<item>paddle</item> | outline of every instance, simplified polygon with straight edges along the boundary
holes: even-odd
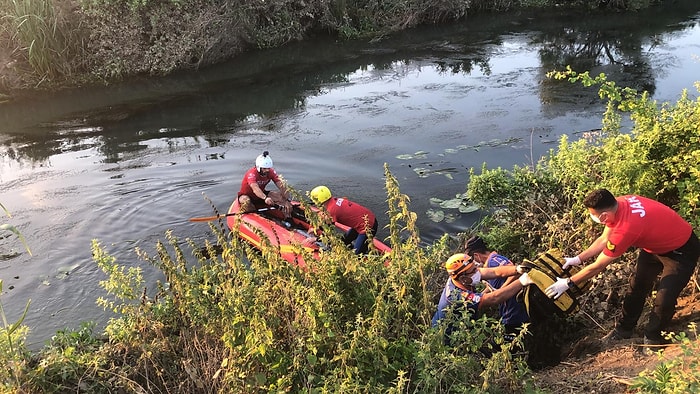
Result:
[[[278,209],[275,207],[264,207],[266,208],[261,208],[251,212],[237,212],[206,217],[198,217],[190,218],[189,221],[194,222],[205,222],[214,220],[225,217],[237,215],[245,213],[255,213],[264,212],[269,210],[273,210]]]

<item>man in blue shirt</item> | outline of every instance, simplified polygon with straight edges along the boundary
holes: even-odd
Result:
[[[477,263],[484,267],[492,268],[504,266],[515,266],[508,258],[489,249],[481,237],[477,236],[473,236],[465,243],[465,253],[472,258]],[[529,322],[529,317],[523,303],[519,302],[514,295],[499,304],[499,313],[507,334],[516,335],[523,323]],[[486,280],[492,289],[499,289],[513,281],[515,277],[506,278],[498,277]]]
[[[473,319],[478,319],[484,308],[499,305],[512,298],[524,287],[533,283],[525,271],[529,270],[522,266],[513,264],[494,267],[480,267],[469,255],[460,253],[450,257],[444,265],[449,275],[439,301],[437,310],[432,319],[433,327],[437,326],[441,320],[445,318],[450,307],[459,301],[469,313]],[[499,278],[504,279],[520,275],[519,280],[514,280],[492,291],[482,293],[476,292],[475,285],[483,280],[490,280]],[[451,329],[449,325],[446,331],[447,336],[451,333]]]

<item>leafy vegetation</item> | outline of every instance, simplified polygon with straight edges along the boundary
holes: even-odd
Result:
[[[584,249],[599,235],[599,230],[589,219],[581,200],[593,188],[606,187],[615,194],[639,194],[654,198],[674,208],[697,229],[700,225],[698,206],[700,186],[697,181],[700,171],[700,99],[691,100],[684,90],[676,103],[657,103],[649,99],[647,94],[619,87],[602,74],[592,78],[587,72],[578,73],[569,68],[565,71],[549,73],[550,78],[599,87],[599,96],[608,102],[602,130],[586,134],[581,140],[571,142],[564,136],[558,148],[531,167],[516,166],[511,170],[482,168],[480,175],[473,173],[467,192],[468,198],[493,213],[482,224],[482,229],[490,244],[499,250],[511,251],[510,256],[531,256],[535,250],[557,247],[569,255]],[[591,280],[593,286],[581,299],[583,314],[559,323],[558,336],[573,341],[581,337],[580,326],[592,328],[609,327],[620,301],[633,265],[631,252],[610,265],[607,270]],[[663,382],[694,382],[695,375],[686,364],[680,363],[681,368],[671,370],[661,366],[654,377],[648,377],[634,387],[640,390],[651,390],[651,386],[670,388]],[[698,344],[681,333],[673,338],[693,349]],[[632,124],[632,129],[622,132],[622,114],[628,114]],[[695,292],[699,287],[697,274],[684,292]],[[700,82],[695,86],[700,93]]]
[[[218,222],[210,225],[220,252],[209,242],[203,251],[188,240],[196,261],[187,256],[180,241],[169,231],[152,256],[140,251],[140,258],[161,270],[166,279],[149,292],[144,286],[140,269],[132,264],[121,266],[94,240],[93,257],[107,278],[100,283],[109,295],[97,301],[116,314],[101,336],[95,336],[89,323],[74,331],[59,332],[38,355],[28,354],[23,343],[24,326],[5,322],[0,341],[3,387],[10,392],[53,392],[57,391],[124,392],[465,392],[537,392],[527,362],[514,349],[526,342],[525,330],[514,344],[505,343],[501,325],[490,315],[455,322],[460,328],[450,347],[443,342],[444,326],[430,328],[430,320],[446,276],[440,263],[459,246],[448,236],[423,249],[409,201],[386,166],[389,241],[393,248],[390,265],[380,255],[357,256],[343,247],[333,247],[303,271],[286,263],[272,246],[257,252]],[[554,247],[571,252],[583,249],[597,234],[580,201],[593,187],[608,187],[613,193],[643,193],[673,206],[690,221],[697,220],[697,179],[700,161],[683,159],[696,157],[700,143],[700,101],[691,101],[685,92],[675,105],[654,103],[643,94],[615,86],[602,75],[595,78],[569,70],[550,74],[554,78],[596,87],[608,104],[601,131],[575,142],[563,138],[558,149],[530,167],[515,166],[512,170],[482,168],[480,174],[473,172],[466,195],[492,214],[476,228],[494,248],[517,259]],[[551,322],[550,349],[556,349],[553,339],[574,341],[588,325],[611,321],[613,296],[627,280],[625,258],[615,268],[597,277],[581,301],[583,314]],[[629,388],[647,392],[681,392],[698,388],[695,329],[692,325],[689,333],[670,334],[683,350],[683,354],[638,377]],[[625,133],[620,126],[623,113],[628,113],[635,126]],[[341,242],[329,230],[324,243],[337,246]],[[486,358],[476,350],[489,345],[494,355]],[[313,216],[309,219],[319,228],[320,220]]]
[[[2,319],[2,327],[0,327],[0,358],[3,362],[3,366],[0,370],[0,383],[6,387],[19,387],[21,384],[22,371],[24,368],[28,354],[24,345],[24,341],[28,332],[28,327],[22,324],[31,302],[27,302],[24,312],[16,322],[12,323],[8,321],[0,301],[0,316]],[[3,281],[0,279],[0,294],[3,289]]]
[[[80,68],[83,56],[85,33],[82,24],[73,13],[72,7],[64,5],[60,7],[54,2],[50,0],[8,0],[0,9],[0,35],[1,49],[10,42],[15,46],[8,48],[19,57],[15,59],[22,65],[26,62],[31,70],[32,80],[35,84],[39,84],[57,79],[73,78],[76,68]]]
[[[659,352],[660,363],[654,370],[642,372],[631,385],[632,389],[647,393],[691,393],[700,391],[700,362],[696,356],[700,350],[700,344],[697,340],[697,326],[694,322],[689,327],[689,333],[696,339],[692,339],[685,332],[677,333],[667,333],[666,338],[679,345],[682,353],[677,357],[670,359],[664,357],[663,353]]]
[[[95,240],[92,247],[95,261],[108,277],[100,284],[110,295],[97,301],[118,314],[106,327],[104,344],[91,335],[89,326],[57,335],[35,361],[25,361],[15,381],[6,381],[7,387],[26,392],[53,392],[78,387],[91,392],[107,392],[107,386],[129,392],[280,392],[378,392],[430,391],[435,392],[522,392],[529,386],[525,361],[512,355],[513,344],[504,342],[501,324],[488,316],[460,323],[464,329],[456,347],[449,347],[444,344],[442,329],[429,329],[435,306],[434,298],[444,283],[444,271],[439,263],[451,252],[448,236],[428,249],[419,247],[414,213],[410,211],[407,197],[399,192],[398,185],[387,169],[391,237],[395,246],[388,267],[380,255],[357,256],[345,247],[334,248],[302,271],[282,260],[273,247],[257,253],[234,234],[224,233],[216,223],[210,226],[223,250],[218,255],[210,243],[206,252],[196,250],[196,264],[187,259],[179,241],[170,233],[165,243],[158,243],[155,257],[141,253],[142,258],[160,269],[166,278],[151,295],[144,289],[140,268],[120,266]],[[470,351],[491,343],[495,355],[489,359]],[[10,355],[6,360],[23,360],[21,355]],[[333,234],[326,243],[340,244]]]

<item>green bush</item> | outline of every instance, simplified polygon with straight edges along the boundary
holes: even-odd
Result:
[[[28,300],[23,313],[19,319],[13,323],[8,322],[2,303],[0,301],[0,318],[2,318],[2,325],[0,328],[0,366],[0,387],[7,389],[20,386],[22,379],[22,372],[26,366],[29,353],[25,345],[26,337],[28,333],[28,327],[22,324],[28,310],[30,303]],[[3,281],[0,279],[0,294],[3,289]]]
[[[563,72],[550,73],[551,77],[581,83],[585,86],[600,85],[599,95],[609,103],[604,118],[605,127],[600,135],[593,135],[570,144],[564,138],[557,153],[551,156],[547,166],[558,180],[564,185],[571,187],[579,200],[594,187],[606,187],[614,193],[639,194],[657,199],[675,209],[696,228],[700,228],[700,185],[697,181],[700,170],[700,106],[700,99],[690,100],[685,89],[676,104],[666,103],[660,104],[649,99],[646,92],[640,94],[630,89],[619,88],[603,74],[593,78],[586,72],[580,74],[570,69]],[[628,113],[634,125],[629,133],[620,132],[621,113]],[[700,83],[696,83],[696,88],[700,93]]]
[[[656,199],[672,207],[696,228],[700,228],[700,152],[700,99],[690,100],[685,90],[675,104],[667,103],[659,104],[649,99],[647,94],[619,87],[602,74],[594,78],[587,73],[578,73],[570,69],[550,73],[550,77],[587,86],[598,86],[600,97],[608,102],[602,130],[588,133],[579,140],[571,142],[563,136],[557,151],[552,151],[532,167],[515,166],[512,170],[482,168],[480,175],[473,172],[466,192],[469,198],[492,213],[478,228],[487,235],[489,243],[510,256],[532,257],[536,253],[555,246],[567,256],[585,249],[601,232],[590,220],[581,200],[592,190],[603,187],[616,194],[638,194]],[[620,300],[633,266],[630,253],[608,266],[606,271],[592,279],[592,288],[579,300],[588,317],[600,328],[600,322],[611,321],[609,304]],[[620,125],[624,114],[628,114],[634,127],[627,132],[623,132]],[[695,86],[700,92],[700,83]]]
[[[333,232],[323,241],[337,246],[302,271],[283,260],[271,245],[260,253],[252,249],[235,234],[224,233],[216,223],[210,226],[223,250],[217,254],[211,244],[206,252],[196,251],[197,263],[188,262],[178,240],[168,233],[168,243],[158,243],[156,256],[140,255],[165,273],[165,283],[160,284],[156,296],[140,296],[138,274],[128,275],[95,244],[95,255],[110,278],[102,283],[116,299],[110,305],[119,307],[123,315],[109,323],[107,331],[114,350],[118,338],[122,353],[133,359],[145,359],[150,361],[119,366],[123,376],[143,387],[150,386],[171,390],[171,382],[184,382],[179,390],[197,390],[197,382],[205,382],[216,390],[246,392],[290,391],[295,392],[403,392],[407,391],[472,392],[487,389],[493,392],[520,392],[528,371],[523,361],[512,357],[510,346],[504,343],[498,320],[486,317],[472,323],[463,339],[465,346],[449,348],[443,344],[441,330],[429,328],[437,296],[444,283],[444,271],[439,263],[451,252],[447,237],[428,248],[417,247],[420,240],[415,227],[416,214],[409,210],[407,197],[399,192],[397,182],[386,168],[392,246],[391,262],[387,267],[383,256],[357,256],[343,246]],[[465,350],[480,347],[469,343],[474,338],[491,338],[496,356],[486,359]],[[199,338],[196,346],[182,339],[185,334]],[[158,380],[148,380],[147,376],[160,376]]]
[[[107,363],[100,353],[100,347],[102,342],[93,335],[94,323],[83,322],[78,330],[67,329],[58,331],[38,354],[34,356],[33,360],[25,371],[20,387],[22,392],[63,392],[72,391],[77,387],[87,392],[98,393],[111,393],[111,384],[114,380],[113,372],[106,369]]]
[[[669,333],[665,336],[681,349],[680,356],[669,359],[659,352],[660,363],[651,371],[644,371],[638,375],[630,386],[630,389],[645,393],[671,394],[692,393],[700,391],[700,360],[696,357],[700,349],[700,344],[697,340],[697,325],[693,322],[689,327],[689,331],[695,339],[691,339],[686,333]]]

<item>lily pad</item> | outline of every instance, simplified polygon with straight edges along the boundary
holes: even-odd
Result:
[[[443,200],[435,197],[431,197],[429,200],[430,204],[433,205],[438,205],[443,202]]]
[[[440,210],[429,209],[426,213],[426,214],[431,221],[438,223],[444,220],[445,216],[444,211]]]
[[[60,267],[56,270],[59,272],[55,275],[55,278],[62,280],[69,276],[73,271],[79,267],[79,264],[75,264],[71,266],[64,266]]]
[[[479,210],[479,206],[475,204],[465,202],[458,207],[459,212],[462,213],[469,213],[474,212]]]
[[[463,200],[460,198],[454,198],[456,199],[446,200],[442,201],[439,205],[441,208],[448,209],[454,209],[459,208],[462,204]]]
[[[422,167],[418,168],[415,168],[413,169],[416,174],[420,177],[423,178],[427,178],[430,173],[430,170],[426,168]]]
[[[453,179],[453,173],[457,173],[458,171],[456,168],[452,167],[432,169],[433,168],[420,167],[414,168],[414,172],[420,177],[425,178],[431,175],[443,175],[449,179]]]
[[[9,259],[15,258],[21,255],[22,254],[18,252],[13,250],[8,253],[6,253],[0,254],[0,261],[11,260]]]
[[[459,216],[451,213],[449,213],[445,215],[445,219],[444,217],[446,223],[452,223],[456,221],[458,217]]]
[[[418,151],[414,153],[414,157],[419,158],[425,158],[428,154],[430,152],[422,151]]]

